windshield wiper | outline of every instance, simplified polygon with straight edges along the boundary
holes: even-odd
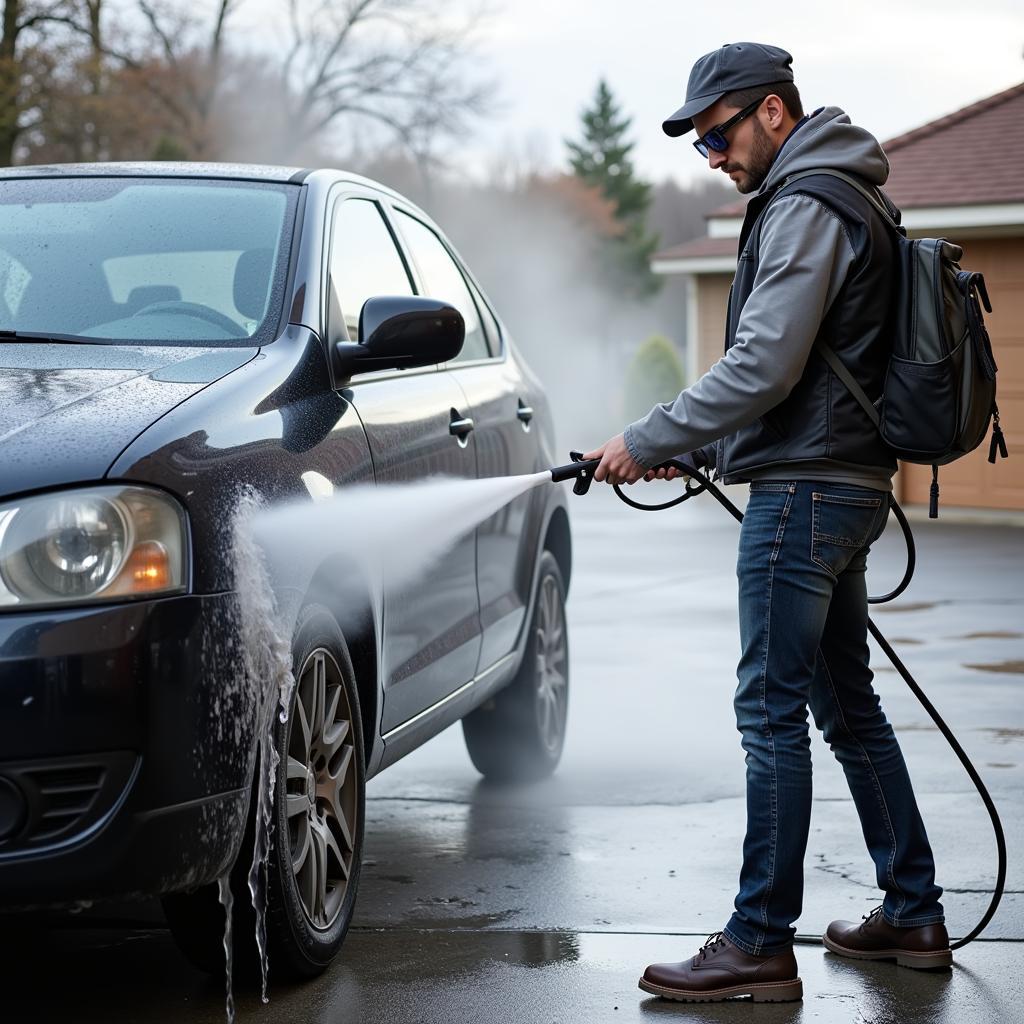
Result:
[[[0,328],[0,341],[7,340],[38,342],[57,342],[81,344],[96,344],[99,340],[72,334],[62,334],[43,332],[29,332],[4,329]]]

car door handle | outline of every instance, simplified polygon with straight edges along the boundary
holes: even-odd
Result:
[[[520,398],[516,417],[525,424],[529,424],[534,415],[534,411],[532,407],[525,405]]]
[[[457,437],[460,442],[464,442],[468,436],[474,429],[474,422],[472,418],[467,417],[461,418],[456,410],[453,409],[449,429],[450,434]]]

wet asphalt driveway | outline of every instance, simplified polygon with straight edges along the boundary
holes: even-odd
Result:
[[[736,651],[733,562],[737,527],[706,497],[656,517],[632,511],[599,489],[574,503],[575,567],[570,604],[572,675],[569,736],[561,769],[542,786],[499,789],[479,783],[455,726],[369,784],[364,868],[356,918],[339,963],[305,987],[273,984],[268,1007],[245,985],[237,993],[240,1021],[391,1022],[597,1022],[668,1018],[698,1021],[1014,1022],[1024,1020],[1024,872],[1020,860],[1024,827],[1024,530],[932,523],[918,525],[919,572],[910,592],[876,618],[947,718],[982,772],[1002,813],[1010,854],[1006,897],[985,937],[958,954],[953,972],[919,973],[884,964],[857,965],[825,953],[816,939],[833,917],[859,918],[880,900],[840,768],[819,740],[814,743],[815,801],[806,865],[806,894],[797,953],[806,993],[803,1004],[687,1006],[646,998],[635,983],[647,962],[683,958],[729,918],[744,825],[743,758],[730,707]],[[74,917],[6,923],[0,972],[0,1022],[222,1021],[223,981],[198,974],[178,954],[152,907],[94,909]],[[936,853],[951,934],[963,934],[983,911],[994,874],[994,845],[986,814],[964,773],[919,705],[878,655],[878,685],[907,757]],[[872,555],[872,590],[889,589],[901,573],[902,549],[893,525]]]

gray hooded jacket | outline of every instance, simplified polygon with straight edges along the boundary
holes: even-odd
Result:
[[[725,355],[672,402],[662,404],[625,429],[625,442],[634,460],[648,468],[677,454],[703,449],[709,463],[717,461],[710,443],[741,431],[779,407],[801,382],[816,338],[859,255],[845,220],[826,204],[804,191],[781,195],[765,209],[759,225],[754,284],[743,302]],[[825,107],[805,121],[785,143],[752,204],[775,190],[786,177],[801,171],[834,168],[854,174],[867,183],[881,186],[888,178],[889,164],[876,139],[836,107]],[[873,447],[878,434],[865,416],[863,429],[872,436],[864,455],[851,462],[827,456],[833,449],[827,442],[809,458],[807,446],[782,446],[762,465],[754,464],[738,475],[719,465],[726,479],[822,479],[889,491],[894,462]]]

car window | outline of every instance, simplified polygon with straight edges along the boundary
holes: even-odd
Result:
[[[195,250],[169,253],[156,253],[111,257],[100,262],[107,288],[114,302],[135,309],[150,307],[155,310],[168,307],[155,306],[154,303],[193,302],[218,311],[242,326],[249,337],[253,334],[265,312],[267,298],[265,287],[260,289],[260,295],[251,303],[240,297],[235,285],[236,274],[246,257],[241,250]]]
[[[486,358],[490,355],[477,308],[462,274],[447,249],[436,234],[424,224],[408,215],[396,210],[400,230],[411,252],[423,282],[426,295],[446,301],[458,309],[464,318],[466,331],[464,346],[455,361],[463,361]]]
[[[21,302],[32,276],[25,266],[10,252],[0,248],[0,292],[5,308],[6,317],[12,319],[17,316]]]
[[[357,340],[360,311],[368,297],[385,295],[414,295],[413,288],[407,270],[378,204],[370,199],[353,198],[342,201],[336,208],[331,239],[329,271],[350,339]]]
[[[498,355],[501,351],[502,346],[500,329],[494,316],[476,287],[470,283],[473,295],[476,300],[476,304],[483,322],[491,352]]]
[[[261,343],[272,340],[279,322],[297,187],[282,184],[178,178],[96,176],[83,178],[56,176],[44,179],[5,180],[0,189],[0,330],[40,334],[73,335],[122,343]]]

